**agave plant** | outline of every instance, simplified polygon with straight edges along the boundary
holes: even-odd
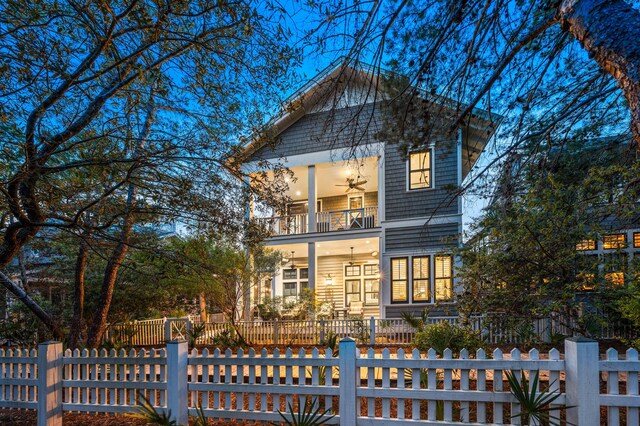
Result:
[[[520,405],[520,413],[510,416],[513,418],[519,417],[523,425],[538,424],[560,425],[560,421],[559,417],[551,415],[553,411],[557,411],[568,407],[561,405],[552,406],[550,405],[562,395],[558,392],[554,392],[550,391],[550,387],[553,383],[543,390],[538,390],[539,374],[537,370],[530,385],[528,380],[523,372],[521,371],[520,382],[512,371],[506,371],[506,375],[510,386],[510,390],[512,394],[517,400]]]
[[[176,421],[171,419],[171,413],[169,409],[167,412],[158,413],[148,399],[142,394],[140,394],[138,402],[140,407],[137,407],[138,412],[133,414],[129,414],[130,417],[136,418],[144,420],[149,424],[163,426],[178,426]]]
[[[196,416],[192,417],[193,421],[192,425],[195,426],[207,426],[208,424],[207,419],[204,413],[202,406],[198,406],[196,409]]]
[[[322,410],[319,403],[315,399],[310,402],[309,399],[305,399],[304,407],[296,413],[295,413],[291,404],[288,404],[288,414],[283,414],[282,412],[278,411],[283,420],[278,423],[272,423],[272,425],[277,426],[283,422],[288,426],[319,426],[325,424],[325,422],[333,418],[336,415],[330,415],[330,410]]]

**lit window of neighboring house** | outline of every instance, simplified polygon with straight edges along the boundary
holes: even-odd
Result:
[[[640,232],[635,232],[633,235],[633,244],[634,248],[640,248]]]
[[[626,244],[626,234],[621,233],[615,234],[605,235],[603,239],[603,249],[616,249],[625,248]]]
[[[597,249],[596,245],[596,241],[591,239],[586,239],[581,241],[576,244],[576,250],[580,251],[595,250]]]
[[[627,267],[627,257],[626,253],[613,253],[605,255],[604,260],[605,279],[612,285],[617,286],[623,286],[625,283],[625,274]]]
[[[429,289],[430,285],[429,282],[429,270],[430,256],[421,256],[419,257],[413,257],[412,261],[413,273],[412,280],[413,288],[413,302],[428,302],[430,298]]]
[[[435,295],[437,301],[447,301],[453,299],[453,280],[452,267],[453,261],[452,256],[436,256],[434,268],[435,270]]]
[[[409,154],[408,175],[408,190],[431,188],[432,182],[431,151],[427,149],[426,151],[414,152]]]
[[[582,255],[578,256],[576,268],[576,280],[579,285],[578,289],[582,291],[590,291],[595,290],[596,285],[595,282],[596,275],[598,268],[600,262],[597,255]]]
[[[408,302],[408,258],[395,258],[391,259],[391,299],[392,303],[397,303]]]

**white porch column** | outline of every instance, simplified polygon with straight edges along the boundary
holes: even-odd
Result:
[[[317,222],[316,217],[317,195],[316,173],[316,169],[315,165],[309,165],[308,168],[308,233],[316,232]]]
[[[381,226],[381,222],[385,220],[385,175],[384,158],[383,151],[382,155],[378,156],[378,160],[377,164],[378,168],[378,203],[377,226]]]
[[[316,265],[317,261],[316,251],[316,247],[314,242],[308,242],[308,285],[310,290],[315,291],[316,277],[317,273],[317,269]]]

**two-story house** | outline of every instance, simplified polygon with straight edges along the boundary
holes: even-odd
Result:
[[[263,295],[295,297],[305,288],[314,290],[318,301],[331,301],[338,316],[397,317],[404,311],[421,311],[428,305],[453,302],[455,289],[455,261],[449,250],[458,243],[462,224],[462,201],[450,191],[460,186],[479,156],[492,132],[492,122],[479,111],[454,133],[444,130],[432,133],[423,145],[403,156],[396,145],[378,138],[383,121],[378,103],[382,95],[372,93],[371,84],[376,80],[367,71],[334,67],[323,72],[296,94],[289,108],[270,127],[276,143],[255,140],[245,147],[241,155],[245,173],[258,173],[270,167],[264,163],[282,162],[294,175],[288,182],[290,202],[284,211],[265,211],[265,200],[255,202],[251,213],[268,227],[271,235],[264,244],[283,253],[284,261],[279,273],[260,282],[254,299]],[[349,83],[333,96],[327,96],[327,91],[336,90],[336,80],[349,74]]]

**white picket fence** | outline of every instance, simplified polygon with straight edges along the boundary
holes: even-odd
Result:
[[[368,319],[299,320],[251,321],[241,321],[236,324],[237,328],[247,342],[252,345],[323,345],[331,334],[339,339],[350,337],[362,344],[379,345],[411,345],[415,331],[402,319],[381,319],[372,317]],[[105,341],[116,341],[131,346],[143,346],[162,345],[169,340],[187,337],[189,329],[195,324],[204,324],[204,331],[197,339],[197,344],[211,344],[213,338],[231,330],[232,326],[226,322],[212,322],[202,323],[194,317],[166,318],[110,325],[105,335]],[[488,344],[525,344],[525,337],[501,325],[496,321],[488,322],[481,316],[469,318],[470,327],[478,332]],[[572,332],[567,326],[546,318],[532,320],[530,332],[536,341],[549,342],[552,332],[571,336]],[[602,328],[598,334],[598,338],[605,339],[634,337],[633,330],[624,330],[611,324]],[[427,323],[432,324],[445,321],[456,325],[461,319],[457,316],[429,317]]]
[[[313,350],[259,351],[188,351],[186,341],[169,342],[166,348],[147,351],[62,351],[62,344],[53,342],[40,345],[37,351],[16,350],[0,351],[0,408],[37,409],[39,426],[60,425],[63,411],[120,414],[135,411],[140,396],[144,395],[157,410],[169,411],[180,424],[187,424],[188,416],[201,407],[207,418],[276,421],[281,419],[279,412],[297,411],[309,400],[326,410],[328,423],[345,426],[368,425],[450,424],[518,424],[520,408],[508,388],[504,373],[509,370],[519,377],[522,371],[530,378],[538,371],[540,379],[539,387],[561,394],[554,404],[570,406],[561,410],[567,422],[582,426],[601,425],[600,407],[606,407],[607,414],[602,423],[611,426],[639,424],[638,374],[640,367],[637,350],[629,349],[623,359],[611,348],[603,361],[598,358],[598,342],[581,338],[566,339],[564,359],[555,348],[543,356],[535,349],[524,355],[516,349],[505,355],[498,349],[489,355],[480,350],[471,356],[464,349],[456,359],[448,349],[441,358],[432,350],[425,354],[415,350],[409,354],[400,348],[394,356],[387,348],[378,354],[372,349],[360,355],[354,340],[346,339],[340,342],[339,352]]]

